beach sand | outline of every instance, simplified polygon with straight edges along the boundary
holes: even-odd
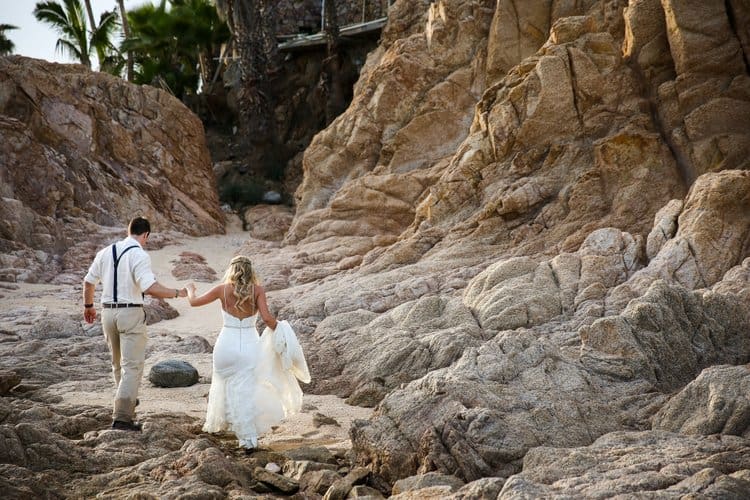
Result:
[[[186,299],[171,299],[166,301],[180,313],[175,319],[161,321],[148,327],[149,342],[145,370],[139,394],[140,404],[137,408],[137,418],[145,422],[152,416],[165,413],[177,414],[182,413],[202,421],[205,413],[210,382],[212,362],[211,353],[171,353],[168,348],[181,338],[192,336],[203,337],[213,346],[221,326],[220,302],[201,307],[192,308]],[[332,449],[350,449],[348,430],[353,419],[369,418],[372,409],[350,406],[337,396],[304,394],[302,413],[289,417],[270,432],[260,436],[260,446],[280,451],[291,447],[323,445]],[[230,216],[226,234],[203,237],[185,237],[180,244],[169,245],[157,250],[147,250],[152,259],[152,266],[158,281],[167,286],[182,287],[190,281],[176,280],[171,271],[181,252],[189,251],[204,256],[207,264],[217,272],[216,284],[220,280],[229,261],[248,240],[237,216]],[[66,286],[19,283],[17,288],[0,299],[5,307],[20,307],[22,303],[29,304],[29,297],[36,297],[36,307],[44,307],[49,311],[70,313],[71,308],[80,307],[78,293]],[[85,405],[100,405],[110,409],[113,395],[113,386],[110,373],[103,373],[100,382],[86,383],[63,381],[49,388],[64,398],[60,404]],[[181,388],[158,388],[148,380],[148,372],[154,364],[167,359],[178,359],[190,362],[198,371],[201,380],[193,386]],[[332,418],[340,425],[315,425],[313,416],[317,413]],[[204,292],[216,283],[197,283],[198,293]],[[97,286],[97,301],[100,290]]]

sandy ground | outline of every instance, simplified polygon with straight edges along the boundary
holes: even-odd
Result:
[[[138,418],[147,423],[150,416],[163,413],[184,413],[202,420],[205,414],[211,374],[211,354],[172,354],[157,350],[154,355],[148,356],[139,395],[140,403],[137,409]],[[261,436],[259,445],[277,450],[304,445],[323,445],[333,449],[350,448],[348,432],[352,420],[369,417],[372,410],[347,405],[340,397],[304,394],[302,413],[288,418],[272,431]],[[206,237],[185,237],[181,244],[167,246],[159,250],[149,250],[153,269],[159,282],[167,286],[181,287],[189,282],[175,279],[170,270],[181,252],[188,251],[200,254],[217,273],[219,281],[228,263],[238,250],[248,239],[238,218],[234,217],[228,221],[226,234]],[[221,326],[220,302],[215,302],[206,306],[194,308],[184,299],[167,300],[179,313],[179,317],[149,326],[149,346],[158,346],[162,339],[195,335],[203,337],[213,346]],[[189,362],[199,371],[200,382],[188,388],[161,388],[153,386],[147,378],[152,365],[165,359],[181,359]],[[60,286],[19,284],[19,288],[1,299],[5,305],[13,306],[15,301],[28,300],[29,296],[39,296],[49,310],[69,310],[71,303],[64,297],[70,295]],[[63,404],[90,404],[110,407],[113,395],[106,383],[94,384],[84,388],[81,383],[63,382],[52,387],[64,397]],[[324,425],[317,427],[312,422],[316,412],[333,419],[340,425]],[[198,294],[208,289],[214,284],[197,282]]]

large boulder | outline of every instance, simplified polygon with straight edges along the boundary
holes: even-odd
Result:
[[[0,152],[2,159],[0,209],[5,216],[0,223],[0,252],[11,255],[26,248],[59,257],[82,240],[89,240],[104,226],[116,227],[122,232],[131,216],[142,215],[150,219],[155,232],[172,230],[194,235],[223,232],[224,217],[219,207],[214,178],[202,124],[181,102],[164,91],[148,86],[134,85],[102,72],[92,72],[79,65],[63,65],[17,56],[0,58]]]

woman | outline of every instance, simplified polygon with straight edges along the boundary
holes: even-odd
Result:
[[[290,382],[290,374],[278,369],[279,363],[270,338],[273,332],[265,332],[262,341],[254,327],[258,313],[271,330],[277,330],[277,321],[268,309],[265,293],[254,271],[251,260],[245,256],[237,256],[232,259],[222,282],[204,294],[197,297],[195,284],[191,283],[187,286],[188,299],[192,307],[206,305],[218,299],[222,305],[223,326],[214,347],[213,356],[213,371],[204,432],[232,431],[237,436],[240,446],[248,453],[258,446],[258,436],[280,422],[287,414],[299,411],[302,393],[296,381]]]

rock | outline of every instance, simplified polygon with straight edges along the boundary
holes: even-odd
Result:
[[[646,253],[649,260],[655,258],[666,242],[670,240],[674,237],[678,227],[677,219],[683,208],[683,204],[681,200],[672,200],[656,213],[653,228],[647,238]]]
[[[498,498],[506,479],[502,477],[499,478],[491,477],[476,480],[465,485],[460,488],[448,497],[452,500],[468,500],[475,499],[488,500]]]
[[[723,434],[750,437],[750,365],[738,366],[724,366],[705,368],[699,376],[668,401],[653,417],[653,429],[675,432],[691,435],[704,435]]]
[[[343,478],[335,480],[331,486],[328,489],[323,497],[324,500],[342,500],[351,497],[351,491],[355,485],[361,484],[369,477],[370,473],[368,469],[360,467],[356,467]]]
[[[750,257],[745,259],[742,263],[730,269],[724,276],[721,281],[715,284],[711,289],[719,294],[735,295],[742,302],[747,303],[750,298]]]
[[[211,353],[213,352],[213,346],[203,336],[193,335],[189,335],[184,337],[162,333],[160,334],[151,334],[159,337],[160,342],[158,344],[152,343],[147,344],[146,350],[147,358],[152,356],[165,357],[180,355],[185,355]]]
[[[352,484],[346,480],[340,479],[335,481],[328,489],[323,496],[323,500],[343,500],[347,498],[352,488]]]
[[[260,467],[256,467],[253,471],[253,478],[273,488],[286,494],[290,494],[293,493],[299,489],[299,483],[294,480]]]
[[[273,204],[277,204],[281,203],[282,199],[281,194],[275,191],[268,191],[263,194],[262,199],[263,203]]]
[[[160,321],[176,318],[180,314],[167,302],[160,298],[149,297],[144,304],[144,309],[146,316],[146,324],[149,325],[157,323]]]
[[[303,476],[310,472],[324,470],[337,471],[338,466],[335,464],[323,463],[307,460],[291,460],[291,459],[284,462],[283,469],[283,474],[293,479],[300,481]]]
[[[386,498],[380,491],[365,485],[358,485],[353,487],[349,492],[347,498],[356,498],[372,500],[382,499]]]
[[[322,497],[337,480],[338,482],[341,478],[334,470],[315,470],[305,474],[300,478],[299,485],[299,493],[303,495],[318,495]]]
[[[14,387],[21,383],[21,378],[16,372],[9,370],[0,370],[0,396],[4,396],[10,393],[13,388]]]
[[[199,377],[198,372],[190,363],[180,360],[166,360],[153,365],[149,372],[148,380],[158,387],[188,387],[198,382]]]
[[[629,303],[621,315],[602,318],[592,324],[581,328],[581,361],[591,370],[629,379],[642,378],[649,381],[658,389],[667,392],[678,389],[689,383],[704,368],[713,364],[738,364],[750,361],[750,341],[744,333],[750,326],[750,306],[736,302],[729,297],[713,293],[691,292],[677,285],[669,285],[662,281],[656,281],[644,296]]]
[[[539,497],[565,496],[590,498],[605,495],[637,496],[659,491],[668,496],[697,495],[707,498],[740,498],[750,490],[750,481],[734,477],[734,473],[748,468],[750,457],[747,440],[733,436],[705,437],[701,436],[687,437],[661,431],[617,432],[603,436],[586,448],[567,449],[542,447],[531,449],[524,459],[524,471],[508,479],[498,498]]]
[[[336,464],[335,458],[327,448],[320,446],[306,446],[283,451],[283,455],[292,460],[301,461],[306,461],[304,460],[326,464]]]
[[[746,171],[730,170],[702,175],[696,180],[687,197],[677,221],[678,229],[673,238],[667,240],[645,268],[636,273],[632,280],[615,288],[607,299],[607,308],[610,313],[618,311],[634,298],[643,294],[655,280],[662,279],[685,286],[690,289],[708,287],[716,284],[729,269],[740,264],[746,256],[745,239],[750,233],[750,173]],[[722,241],[720,248],[716,248],[716,241]]]
[[[282,240],[290,225],[293,218],[293,211],[288,207],[277,205],[254,205],[244,211],[243,218],[243,228],[254,238],[263,240],[278,241]]]
[[[316,411],[313,415],[313,426],[318,428],[324,425],[328,425],[341,426],[335,419],[322,414]]]
[[[281,472],[281,467],[277,464],[273,462],[270,462],[266,464],[264,468],[270,472],[274,473],[278,473]]]
[[[193,252],[181,252],[179,261],[176,262],[172,270],[172,275],[179,280],[192,280],[211,283],[217,281],[217,276],[216,271],[207,265],[204,257]]]
[[[464,482],[454,476],[431,472],[425,474],[409,477],[395,482],[393,486],[392,495],[398,495],[405,492],[412,491],[416,491],[437,486],[443,486],[447,487],[447,492],[445,491],[442,493],[450,493],[455,491],[464,486]]]
[[[3,196],[0,200],[0,209],[6,216],[0,226],[3,241],[13,241],[13,250],[24,248],[62,254],[90,242],[94,233],[103,233],[101,227],[115,227],[122,233],[136,206],[151,221],[154,232],[175,230],[194,235],[223,232],[224,218],[219,206],[209,155],[201,122],[178,99],[155,87],[134,85],[102,72],[92,72],[80,65],[62,65],[13,55],[0,61],[0,79],[3,83],[0,101],[0,132],[5,171]],[[5,254],[11,249],[3,244],[0,251]]]

